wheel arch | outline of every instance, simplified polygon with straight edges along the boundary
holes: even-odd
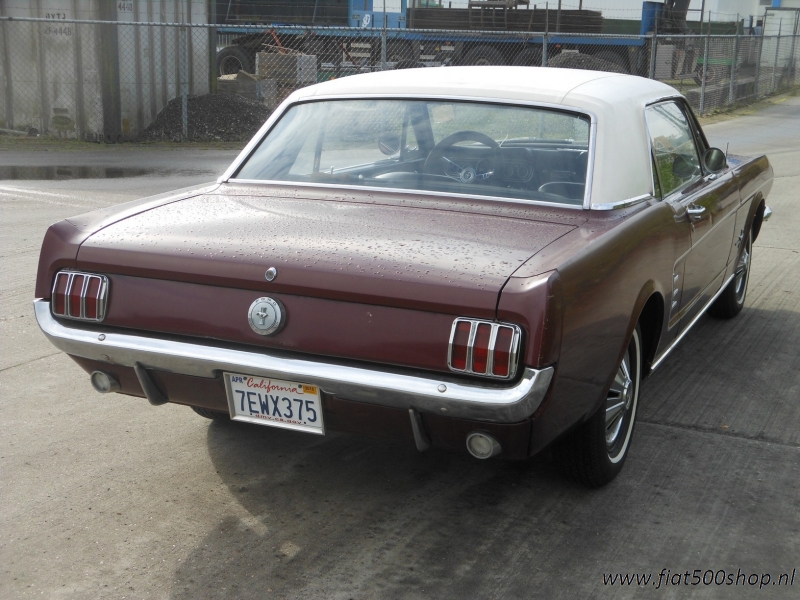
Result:
[[[661,293],[657,291],[653,291],[646,300],[640,312],[637,320],[642,334],[642,376],[647,377],[651,371],[651,366],[654,360],[664,326],[664,299]]]
[[[760,232],[763,222],[763,218],[765,213],[766,207],[765,199],[761,193],[758,193],[754,200],[755,211],[754,214],[751,227],[753,236],[751,241],[755,242]]]

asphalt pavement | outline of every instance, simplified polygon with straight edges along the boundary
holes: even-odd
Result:
[[[31,304],[39,248],[46,226],[57,220],[104,206],[214,179],[236,155],[235,150],[55,144],[0,145],[0,190],[3,284],[0,294],[0,520],[0,598],[593,598],[597,597],[798,598],[800,586],[800,526],[800,203],[800,97],[790,97],[756,113],[706,127],[711,143],[739,154],[767,153],[777,177],[768,203],[775,211],[756,243],[745,310],[731,322],[704,318],[645,384],[630,456],[622,474],[606,488],[589,491],[563,478],[547,453],[527,462],[483,461],[435,450],[420,454],[409,444],[343,434],[315,437],[256,426],[210,423],[182,405],[151,406],[143,399],[94,393],[84,372],[47,342],[34,321]],[[609,574],[651,575],[648,584],[610,585]],[[794,574],[794,586],[774,584],[783,573]],[[83,166],[84,179],[20,179],[79,175]]]

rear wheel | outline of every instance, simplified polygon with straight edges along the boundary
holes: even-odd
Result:
[[[237,45],[225,47],[217,53],[217,68],[219,76],[235,74],[242,70],[249,73],[254,73],[254,61],[251,53],[242,47]]]
[[[628,453],[638,405],[642,356],[641,330],[637,324],[604,402],[590,419],[559,442],[557,454],[566,472],[577,481],[591,487],[600,487],[614,479],[621,470]]]
[[[209,409],[192,406],[192,410],[197,414],[205,418],[214,420],[223,421],[228,421],[230,418],[228,413]]]
[[[742,310],[745,300],[749,278],[752,255],[752,230],[743,237],[741,249],[733,279],[718,298],[709,308],[708,314],[717,318],[729,319],[735,317]]]

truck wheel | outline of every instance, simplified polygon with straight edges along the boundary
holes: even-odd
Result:
[[[225,75],[235,74],[242,70],[249,73],[254,73],[254,60],[250,53],[242,47],[237,45],[225,47],[217,53],[217,66],[218,76]]]
[[[718,84],[726,77],[727,73],[726,67],[717,65],[709,65],[705,73],[706,85],[714,85]],[[704,70],[702,64],[698,64],[695,70],[693,77],[694,81],[702,87]]]
[[[473,48],[465,55],[462,64],[467,65],[483,66],[494,65],[504,65],[506,63],[501,53],[497,50],[489,46],[481,45]]]
[[[205,418],[213,420],[224,421],[229,421],[230,419],[229,414],[225,412],[217,411],[209,409],[192,406],[192,410],[197,414]]]
[[[566,473],[579,482],[590,487],[601,487],[615,478],[622,468],[628,453],[637,411],[642,368],[642,354],[641,331],[638,323],[629,341],[627,350],[617,370],[606,399],[592,417],[561,440],[556,448],[557,455]]]
[[[615,65],[616,65],[626,73],[630,72],[627,62],[619,53],[609,50],[603,50],[594,55],[598,58]]]
[[[536,48],[528,47],[519,52],[515,57],[512,64],[515,66],[541,66],[542,62],[542,52],[541,48]]]
[[[752,229],[742,241],[742,249],[737,264],[733,279],[713,304],[709,307],[708,314],[714,318],[731,319],[740,313],[744,305],[749,279],[752,251]]]

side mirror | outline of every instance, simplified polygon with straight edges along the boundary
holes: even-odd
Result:
[[[385,132],[379,136],[378,146],[381,153],[385,155],[390,156],[397,154],[399,152],[401,143],[400,136],[392,132]]]
[[[703,162],[706,169],[712,173],[718,173],[724,170],[727,166],[727,160],[724,152],[717,148],[708,148],[703,155]]]
[[[677,154],[673,160],[672,169],[673,174],[682,180],[690,179],[697,172],[697,168],[685,155]]]

